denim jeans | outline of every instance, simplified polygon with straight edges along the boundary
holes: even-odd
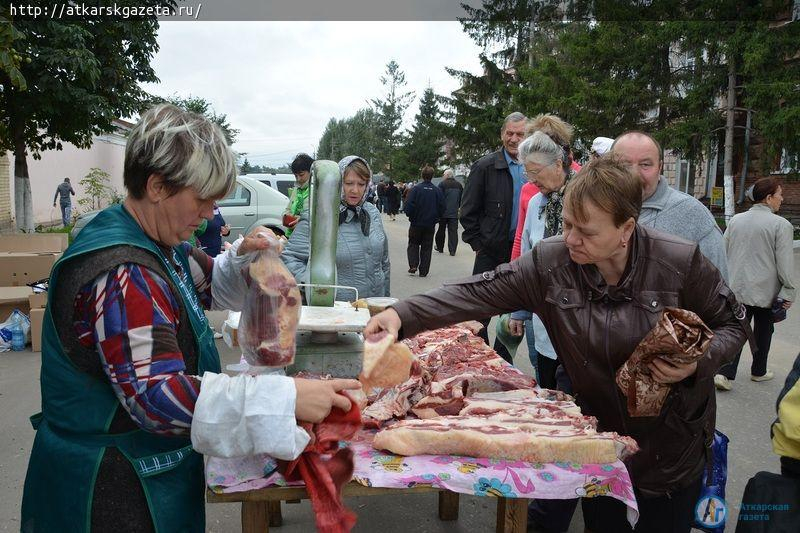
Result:
[[[65,228],[70,224],[71,220],[71,208],[72,210],[71,204],[64,204],[60,204],[62,215],[62,223]]]

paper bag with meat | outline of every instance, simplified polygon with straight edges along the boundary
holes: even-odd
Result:
[[[714,334],[695,313],[687,310],[667,307],[664,310],[655,327],[642,340],[629,358],[617,372],[616,382],[627,399],[628,413],[633,417],[658,416],[670,389],[670,385],[656,382],[651,374],[648,365],[654,358],[659,357],[668,362],[683,364],[698,361],[707,352]]]
[[[270,232],[266,237],[271,241],[268,249],[262,250],[246,271],[248,289],[240,320],[239,343],[242,348],[244,357],[249,365],[259,367],[284,367],[294,362],[296,330],[300,315],[301,296],[294,278],[281,261],[280,256],[282,247],[276,236]]]

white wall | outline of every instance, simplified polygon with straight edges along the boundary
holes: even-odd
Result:
[[[114,133],[96,137],[90,149],[78,149],[73,144],[64,143],[61,151],[49,150],[41,153],[42,159],[36,160],[29,155],[27,159],[33,202],[34,221],[36,225],[61,221],[60,207],[52,207],[54,194],[59,183],[68,177],[76,193],[72,199],[74,215],[82,210],[77,201],[86,196],[78,182],[95,166],[110,174],[110,185],[123,194],[123,173],[125,138],[121,135]],[[14,179],[10,179],[11,209],[14,210]],[[13,154],[9,153],[9,168],[13,177],[14,159]]]

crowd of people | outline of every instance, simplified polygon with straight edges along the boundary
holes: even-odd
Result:
[[[670,188],[663,174],[663,149],[652,135],[637,130],[593,140],[589,161],[582,168],[572,155],[573,127],[557,116],[510,113],[500,126],[500,148],[475,162],[463,187],[447,169],[440,184],[432,184],[437,170],[425,164],[415,184],[375,181],[365,154],[347,156],[338,162],[342,183],[338,206],[337,285],[357,288],[360,297],[391,295],[389,243],[384,224],[403,212],[409,219],[407,251],[408,274],[428,276],[434,251],[456,255],[460,222],[463,240],[475,252],[471,277],[404,300],[372,318],[364,334],[386,331],[399,338],[473,318],[487,325],[492,316],[507,314],[510,334],[526,337],[532,366],[541,386],[573,393],[584,414],[597,417],[598,429],[635,437],[641,450],[627,462],[640,512],[636,532],[689,532],[717,420],[715,388],[729,391],[753,320],[751,380],[762,383],[775,377],[767,364],[773,323],[795,299],[791,225],[779,215],[783,187],[774,177],[755,181],[750,210],[733,217],[723,235],[709,210],[695,198]],[[221,373],[218,354],[203,309],[241,309],[246,287],[243,269],[269,242],[260,226],[224,248],[220,240],[228,229],[216,204],[236,183],[235,157],[218,127],[202,117],[164,103],[147,111],[129,134],[124,165],[125,201],[102,212],[85,227],[53,269],[43,335],[42,404],[22,502],[23,531],[64,530],[66,522],[99,531],[204,530],[202,457],[192,450],[190,437],[198,398],[223,406],[231,423],[248,429],[219,435],[220,448],[235,435],[237,448],[287,459],[304,447],[295,430],[298,421],[318,422],[334,407],[349,409],[349,401],[338,392],[360,386],[354,379],[312,380],[275,375],[229,377]],[[673,389],[659,417],[631,417],[614,375],[668,306],[694,311],[715,334],[709,350],[698,362],[679,364],[657,358],[647,367],[655,380]],[[308,283],[312,157],[300,153],[290,165],[297,181],[284,217],[287,240],[281,258],[298,283]],[[797,448],[796,375],[788,382],[775,435],[776,450],[786,456],[785,470],[797,472]],[[581,501],[588,531],[631,531],[623,504],[603,496]],[[566,531],[578,501],[534,501],[529,510],[530,521],[543,531]],[[510,351],[498,340],[494,349],[512,365]],[[68,182],[58,189],[69,200]],[[336,299],[352,299],[343,288]],[[185,242],[197,235],[197,247]],[[260,398],[257,407],[244,398]],[[204,388],[212,381],[225,386]]]

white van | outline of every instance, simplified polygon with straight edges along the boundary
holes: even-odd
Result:
[[[249,178],[257,180],[267,185],[289,197],[292,195],[290,190],[296,186],[296,181],[293,174],[249,173],[243,176]]]

